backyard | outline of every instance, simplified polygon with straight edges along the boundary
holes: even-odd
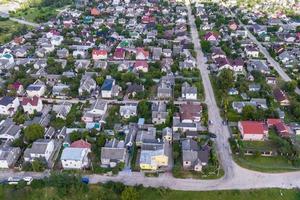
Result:
[[[0,43],[1,45],[7,42],[8,42],[13,39],[13,38],[21,33],[26,32],[27,28],[27,27],[16,22],[14,22],[10,20],[0,20]]]
[[[13,17],[27,20],[27,21],[40,23],[42,22],[49,21],[52,17],[56,16],[58,12],[57,12],[55,8],[49,7],[40,7],[42,8],[36,7],[31,7],[29,8],[21,9],[16,11],[16,12],[10,14],[11,17]]]
[[[254,156],[234,156],[234,159],[238,165],[239,164],[242,167],[257,171],[275,173],[280,172],[295,171],[300,170],[300,167],[293,166],[293,165],[289,160],[284,157],[280,156],[268,157],[258,156],[252,155]]]

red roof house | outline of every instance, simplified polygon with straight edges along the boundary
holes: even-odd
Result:
[[[232,21],[230,22],[229,22],[228,26],[230,30],[234,30],[233,31],[237,30],[238,26],[236,23],[237,22]]]
[[[91,11],[91,15],[94,16],[99,16],[100,14],[100,10],[97,8],[92,8]]]
[[[288,137],[290,136],[290,132],[289,128],[285,123],[281,122],[276,124],[275,123],[275,127],[278,134],[282,137]]]
[[[213,32],[209,32],[205,34],[204,39],[207,41],[217,41],[219,38],[219,34]]]
[[[268,119],[267,121],[268,127],[275,127],[276,130],[278,134],[282,137],[289,137],[290,135],[290,130],[288,126],[280,119]]]
[[[196,104],[189,102],[188,103],[180,105],[180,118],[183,123],[188,122],[186,123],[195,122],[199,122],[201,118],[202,108],[203,107],[199,104]]]
[[[289,106],[290,104],[289,100],[286,94],[280,89],[278,88],[274,90],[273,93],[274,96],[277,102],[279,102],[281,106]]]
[[[9,85],[9,89],[15,91],[17,91],[15,92],[19,95],[23,92],[24,88],[22,84],[21,83],[17,81],[18,82],[15,82]]]
[[[243,139],[244,140],[257,140],[255,141],[264,140],[268,135],[268,129],[265,123],[264,122],[256,121],[241,121],[238,123],[238,127],[240,132]]]
[[[142,17],[142,22],[143,24],[154,23],[155,22],[155,18],[153,16],[149,16],[147,15]]]
[[[142,48],[137,48],[136,53],[136,60],[147,60],[149,57],[149,51],[146,51]]]
[[[106,50],[100,50],[94,49],[92,52],[92,56],[94,60],[105,59],[107,59],[107,56],[108,54]]]
[[[116,50],[115,50],[113,58],[116,60],[123,60],[125,57],[125,50],[122,48],[116,48]]]
[[[282,122],[282,120],[280,119],[274,118],[270,118],[268,119],[267,120],[267,124],[269,128],[272,127],[273,127],[277,124]]]
[[[28,97],[24,97],[22,100],[21,104],[25,113],[32,114],[36,111],[37,112],[41,112],[43,108],[43,104],[41,99],[39,97],[35,96],[31,97],[33,98]]]
[[[77,148],[86,148],[91,149],[91,144],[87,142],[82,139],[75,141],[72,143],[71,143],[70,147]]]
[[[134,65],[134,68],[139,71],[148,72],[148,63],[145,61],[141,60],[137,60]]]

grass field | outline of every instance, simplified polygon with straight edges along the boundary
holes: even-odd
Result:
[[[282,157],[277,156],[275,157],[252,156],[246,156],[242,157],[238,156],[234,156],[234,159],[238,165],[239,164],[242,167],[253,170],[257,171],[274,173],[279,172],[295,171],[300,170],[300,168],[298,167],[293,166],[291,162],[286,159]]]
[[[22,25],[16,22],[14,22],[10,20],[3,20],[5,21],[0,21],[0,43],[1,45],[12,40],[15,33],[19,32],[19,30],[25,25]]]
[[[254,200],[270,200],[268,199],[277,200],[300,200],[300,191],[298,190],[264,189],[260,190],[248,190],[242,191],[238,190],[220,191],[201,192],[181,191],[175,191],[167,189],[160,189],[137,187],[137,190],[139,198],[137,199],[146,200],[152,200],[156,199],[167,200],[195,200],[193,199],[202,200]],[[108,200],[121,199],[119,194],[112,191],[112,189],[107,188],[97,185],[93,185],[88,188],[84,190],[80,189],[71,189],[66,193],[62,195],[58,195],[56,189],[47,187],[42,189],[34,189],[27,187],[20,189],[15,188],[17,187],[0,187],[0,199],[11,200],[41,200],[39,199],[48,200],[52,199],[71,200],[82,200],[89,199]]]
[[[56,8],[49,7],[45,7],[37,8],[39,7],[35,7],[31,8],[21,9],[12,14],[11,12],[11,16],[14,17],[24,19],[31,22],[35,22],[39,23],[47,21],[51,18],[56,16],[58,12],[57,13]]]

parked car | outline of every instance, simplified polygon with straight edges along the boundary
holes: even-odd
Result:
[[[29,176],[28,177],[24,177],[23,180],[28,184],[26,185],[30,185],[33,180],[33,178]]]
[[[22,179],[18,177],[9,177],[7,181],[8,181],[8,184],[13,185],[15,185],[19,183]]]

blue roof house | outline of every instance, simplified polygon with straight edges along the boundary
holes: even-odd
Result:
[[[113,88],[115,84],[115,80],[110,78],[107,78],[104,82],[102,86],[101,87],[101,92],[102,98],[112,98]]]

